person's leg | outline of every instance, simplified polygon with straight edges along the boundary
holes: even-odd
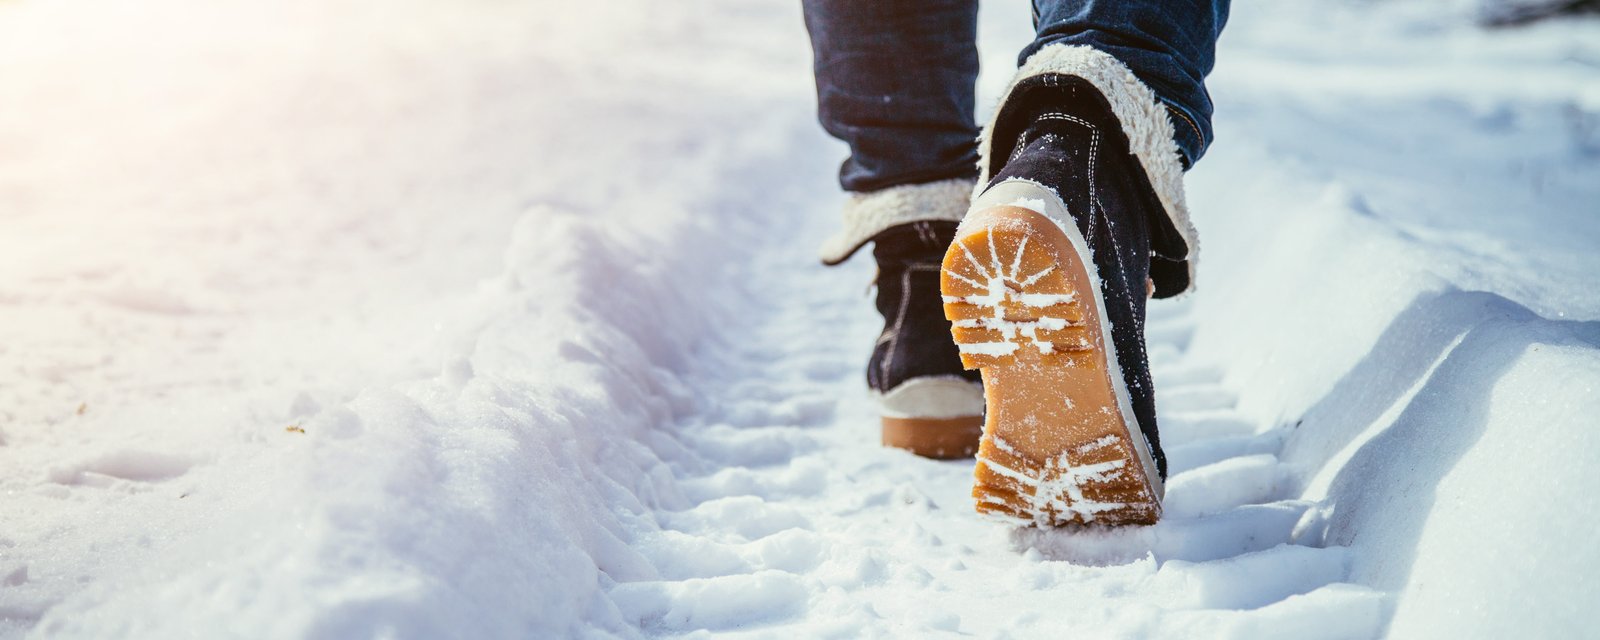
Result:
[[[1175,140],[1186,168],[1199,160],[1212,140],[1211,116],[1214,108],[1203,82],[1214,66],[1215,44],[1229,14],[1229,0],[1167,0],[1160,2],[1120,0],[1033,0],[1037,39],[1020,53],[1019,65],[1049,45],[1085,45],[1109,54],[1127,66],[1171,112],[1174,122]]]
[[[849,193],[842,229],[824,244],[821,254],[825,264],[837,264],[871,241],[877,266],[877,307],[886,322],[867,365],[867,384],[880,400],[884,444],[939,458],[970,456],[976,448],[982,424],[983,396],[976,374],[962,368],[939,297],[940,261],[969,202],[977,173],[977,129],[974,117],[974,86],[979,64],[975,45],[977,0],[804,0],[805,19],[814,46],[819,118],[826,131],[849,144],[851,154],[840,169],[840,185]]]
[[[974,119],[974,85],[978,70],[975,0],[804,0],[805,19],[813,44],[819,118],[826,131],[849,144],[851,154],[840,169],[840,184],[846,191],[861,192],[946,179],[975,177],[977,124]]]
[[[813,44],[819,119],[825,131],[849,144],[850,155],[840,168],[840,187],[853,194],[844,211],[844,229],[825,244],[821,256],[826,264],[840,263],[879,233],[895,225],[922,220],[960,220],[977,170],[974,94],[979,62],[975,45],[977,0],[804,0],[805,21]]]

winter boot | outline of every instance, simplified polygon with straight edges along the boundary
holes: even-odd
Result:
[[[885,328],[876,343],[868,367],[868,386],[880,401],[883,444],[933,458],[967,458],[976,451],[982,427],[984,402],[978,374],[963,368],[941,308],[939,288],[940,261],[953,238],[956,226],[967,210],[975,182],[968,177],[901,185],[874,191],[853,193],[845,205],[841,230],[823,243],[819,254],[824,264],[837,265],[870,243],[878,262],[877,307],[885,319]]]
[[[941,260],[955,235],[957,223],[950,221],[919,221],[893,227],[874,237],[874,255],[878,264],[876,305],[886,324],[874,347],[867,371],[868,385],[880,398],[883,444],[932,458],[970,458],[977,449],[982,429],[983,393],[978,374],[964,369],[951,335],[951,326],[941,311],[940,284]]]
[[[1024,65],[980,142],[983,190],[973,203],[943,261],[941,284],[946,312],[965,367],[981,369],[988,410],[973,489],[979,511],[1021,524],[1151,524],[1160,517],[1166,464],[1160,448],[1144,336],[1147,279],[1154,279],[1154,295],[1162,297],[1188,290],[1194,240],[1182,202],[1181,173],[1168,117],[1151,91],[1114,58],[1088,47],[1054,46],[1042,50]]]

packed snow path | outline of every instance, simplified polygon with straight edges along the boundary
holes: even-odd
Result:
[[[0,2],[0,396],[0,637],[500,637],[736,635],[783,637],[1575,637],[1589,632],[1600,591],[1600,513],[1589,496],[1600,452],[1600,254],[1600,25],[1584,20],[1485,34],[1452,3],[1239,2],[1213,78],[1220,140],[1189,181],[1204,248],[1197,296],[1153,306],[1149,333],[1163,434],[1174,469],[1162,524],[1117,532],[1015,531],[972,514],[969,462],[933,462],[882,448],[860,370],[879,327],[868,296],[869,260],[822,270],[811,252],[838,215],[832,168],[843,152],[813,124],[807,43],[793,3],[583,3],[579,6],[347,0],[153,0],[135,7],[73,0]],[[1028,29],[1024,10],[986,5],[984,95],[1003,83]]]
[[[678,633],[699,629],[734,630],[789,619],[797,636],[856,635],[867,629],[915,638],[940,631],[1008,631],[1023,636],[1049,636],[1065,628],[1169,637],[1237,632],[1303,637],[1369,637],[1380,625],[1380,594],[1342,582],[1347,572],[1346,549],[1291,546],[1292,531],[1309,504],[1280,498],[1279,434],[1254,434],[1253,424],[1232,410],[1236,398],[1213,369],[1188,365],[1180,354],[1194,328],[1187,305],[1160,305],[1150,328],[1173,472],[1166,518],[1156,527],[1126,531],[1065,534],[1019,531],[974,517],[971,492],[972,461],[937,462],[877,446],[874,408],[860,390],[861,345],[871,343],[882,323],[841,292],[859,288],[862,269],[837,274],[814,268],[807,252],[778,253],[751,266],[775,287],[751,295],[755,316],[727,328],[738,339],[713,349],[690,376],[705,385],[712,408],[669,429],[693,455],[670,456],[687,508],[656,512],[634,542],[645,577],[618,584],[609,591],[621,614],[651,632]]]

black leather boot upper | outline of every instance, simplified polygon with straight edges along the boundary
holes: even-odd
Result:
[[[977,382],[979,372],[963,370],[957,348],[951,337],[951,323],[944,317],[939,281],[942,257],[953,240],[957,223],[949,221],[919,221],[891,227],[874,237],[874,253],[878,266],[876,307],[885,319],[885,327],[874,348],[867,370],[868,385],[875,391],[886,392],[910,379],[927,376],[956,376]]]
[[[1144,333],[1147,296],[1146,280],[1163,260],[1152,256],[1153,250],[1182,256],[1183,243],[1170,223],[1138,160],[1131,152],[1121,124],[1102,95],[1088,82],[1072,76],[1047,74],[1028,79],[1017,87],[998,118],[994,137],[990,186],[1009,179],[1027,179],[1058,193],[1087,243],[1100,278],[1106,318],[1111,327],[1112,340],[1136,418],[1147,439],[1162,478],[1167,476],[1166,458],[1160,448]],[[1187,269],[1180,263],[1175,263],[1184,281],[1173,284],[1171,274],[1155,274],[1180,291],[1187,283]]]
[[[1049,131],[1066,136],[1084,136],[1089,126],[1053,126],[1070,124],[1069,116],[1089,122],[1101,135],[1100,145],[1116,145],[1114,153],[1104,146],[1098,151],[1098,162],[1111,164],[1121,171],[1129,189],[1139,191],[1140,207],[1126,211],[1130,217],[1142,218],[1149,240],[1149,274],[1155,285],[1154,297],[1160,299],[1177,295],[1188,289],[1190,275],[1186,258],[1190,249],[1171,221],[1128,143],[1122,127],[1104,96],[1087,80],[1062,74],[1041,74],[1020,82],[1005,103],[990,132],[993,142],[987,175],[999,177],[1003,169],[1026,145],[1018,141],[1035,141],[1039,134]],[[1097,176],[1100,182],[1112,180],[1112,175]],[[1055,189],[1059,184],[1038,181]],[[1085,143],[1093,142],[1085,136]]]

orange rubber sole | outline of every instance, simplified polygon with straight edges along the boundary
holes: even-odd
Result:
[[[941,280],[945,311],[966,368],[981,370],[987,413],[977,457],[973,494],[979,512],[1023,525],[1056,526],[1071,524],[1152,524],[1161,516],[1161,482],[1127,406],[1112,354],[1094,278],[1068,233],[1034,209],[1010,205],[985,208],[967,215],[944,259]]]
[[[907,418],[884,416],[882,420],[882,445],[907,450],[919,456],[936,459],[956,459],[973,457],[978,449],[983,430],[983,418],[979,416],[948,418]]]

